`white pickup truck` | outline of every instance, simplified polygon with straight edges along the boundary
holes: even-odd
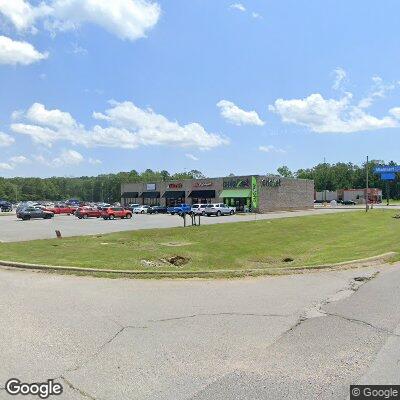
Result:
[[[204,211],[204,214],[208,216],[212,216],[212,215],[216,216],[227,215],[231,215],[235,214],[236,210],[234,207],[231,207],[226,205],[222,203],[214,203],[216,204],[211,204],[206,207]]]

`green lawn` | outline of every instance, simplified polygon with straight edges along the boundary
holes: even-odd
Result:
[[[400,220],[394,219],[395,211],[373,210],[367,214],[363,211],[252,222],[246,222],[195,227],[137,231],[94,236],[34,241],[21,243],[0,243],[0,259],[32,263],[112,269],[152,270],[159,271],[191,270],[189,271],[254,268],[273,268],[306,266],[340,262],[377,255],[391,251],[400,251]],[[184,266],[172,266],[164,260],[174,256],[182,256],[188,260]],[[283,258],[292,258],[293,262],[284,262]]]

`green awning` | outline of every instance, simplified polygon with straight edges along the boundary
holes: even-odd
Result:
[[[219,197],[222,198],[251,198],[251,189],[238,189],[236,190],[223,190],[220,195]]]

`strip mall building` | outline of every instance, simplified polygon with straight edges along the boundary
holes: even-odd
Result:
[[[217,203],[221,202],[235,207],[239,212],[248,210],[261,213],[282,210],[305,209],[312,208],[314,201],[314,184],[313,180],[294,179],[270,176],[253,175],[249,176],[180,180],[174,181],[147,183],[129,183],[121,185],[121,204],[126,205],[134,203],[152,205],[172,206],[183,203],[189,204],[204,203]]]

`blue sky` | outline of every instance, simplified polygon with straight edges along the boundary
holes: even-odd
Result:
[[[211,0],[114,0],[48,0],[44,3],[31,0],[0,0],[0,176],[77,176],[131,170],[166,169],[172,172],[197,169],[209,176],[274,172],[281,164],[293,169],[310,167],[326,158],[327,162],[348,161],[361,163],[367,154],[373,159],[397,160],[400,143],[400,51],[398,29],[399,1],[345,0],[245,0],[241,1]]]

